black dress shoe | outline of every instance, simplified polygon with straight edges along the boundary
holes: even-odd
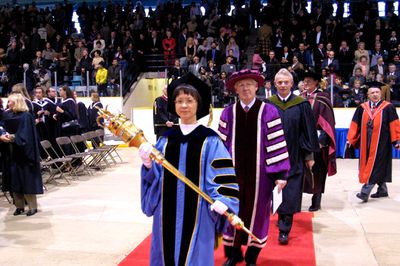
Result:
[[[313,212],[320,210],[322,208],[319,206],[315,206],[311,205],[308,210],[308,211]]]
[[[279,236],[278,240],[281,245],[287,245],[289,241],[288,240],[288,234],[284,232],[280,232],[279,235]]]
[[[237,261],[233,258],[228,258],[223,265],[224,266],[235,266],[237,263]]]
[[[368,200],[368,194],[361,192],[359,193],[358,194],[357,192],[356,197],[360,199],[364,202],[367,202]]]
[[[377,192],[373,194],[371,194],[371,198],[375,198],[388,197],[388,193],[386,192]]]
[[[28,210],[29,211],[25,214],[28,216],[31,216],[37,213],[39,211],[36,209],[32,209]]]
[[[23,212],[24,214],[24,209],[20,208],[17,208],[13,214],[14,216],[21,215]]]

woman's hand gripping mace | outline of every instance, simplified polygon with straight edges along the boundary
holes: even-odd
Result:
[[[98,125],[109,130],[113,135],[118,136],[131,147],[139,148],[142,143],[148,142],[144,135],[143,131],[139,129],[123,114],[115,115],[107,110],[96,107],[98,110],[98,114],[97,121]],[[190,180],[164,158],[160,151],[153,147],[150,158],[168,170],[193,190],[210,204],[214,204],[214,201]],[[241,229],[261,244],[261,240],[254,235],[249,229],[245,227],[243,221],[239,218],[240,222],[235,225],[236,229]],[[223,214],[228,218],[229,222],[232,222],[236,215],[227,211]],[[104,122],[100,121],[104,118]]]

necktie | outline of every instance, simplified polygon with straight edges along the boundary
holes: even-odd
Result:
[[[374,114],[376,107],[376,103],[372,103],[371,108],[371,113]]]
[[[270,94],[270,90],[266,90],[267,96],[266,96],[268,99],[271,95]]]
[[[250,109],[249,106],[246,105],[244,108],[244,111],[247,113],[249,110]]]

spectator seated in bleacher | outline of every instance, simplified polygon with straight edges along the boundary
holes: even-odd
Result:
[[[193,58],[193,63],[189,65],[188,70],[188,72],[190,72],[196,76],[196,77],[200,77],[200,73],[199,71],[201,66],[199,57],[196,54]]]
[[[352,100],[352,104],[351,102],[350,106],[355,105],[353,106],[358,106],[363,103],[366,99],[366,95],[364,93],[364,86],[361,79],[355,79],[353,83],[353,87],[351,87],[352,94],[351,92]]]
[[[181,67],[180,62],[180,58],[179,60],[178,58],[174,60],[174,65],[173,67],[169,69],[168,74],[168,78],[173,80],[177,79],[181,77],[186,73],[185,69]]]
[[[233,59],[231,56],[227,56],[226,59],[226,63],[221,66],[221,73],[224,72],[225,72],[228,77],[233,73],[237,71],[236,67],[237,66],[232,63]]]
[[[39,79],[39,71],[46,72],[52,78],[47,87],[54,82],[54,72],[57,72],[57,83],[71,83],[71,76],[81,75],[82,85],[95,85],[95,70],[101,57],[105,62],[105,66],[111,66],[115,57],[123,72],[122,78],[124,91],[128,91],[140,72],[145,70],[174,72],[172,64],[174,57],[181,59],[181,66],[186,70],[193,62],[195,55],[199,56],[200,66],[205,66],[211,60],[216,64],[216,68],[231,74],[230,64],[234,64],[237,70],[244,68],[259,69],[264,61],[267,67],[266,76],[272,76],[276,65],[290,69],[294,75],[295,83],[301,80],[304,71],[312,70],[323,71],[329,76],[324,67],[332,64],[334,69],[352,89],[354,79],[369,80],[376,80],[380,75],[386,83],[390,74],[397,77],[395,84],[399,84],[400,54],[400,43],[397,36],[399,18],[393,13],[393,2],[387,2],[385,14],[391,15],[378,17],[378,12],[370,12],[379,8],[375,2],[370,2],[362,9],[354,8],[355,3],[349,2],[351,12],[357,12],[345,18],[339,10],[344,10],[344,2],[337,2],[339,12],[334,17],[333,8],[326,8],[326,3],[313,3],[310,13],[302,4],[295,7],[279,9],[273,1],[266,7],[252,4],[244,7],[236,3],[231,15],[227,15],[228,1],[215,1],[201,2],[206,12],[203,16],[198,4],[185,5],[183,2],[167,1],[158,4],[156,9],[150,7],[147,16],[142,5],[137,2],[135,10],[129,3],[123,10],[119,4],[108,2],[104,13],[105,5],[100,4],[92,9],[92,3],[79,3],[76,11],[81,32],[76,30],[72,21],[72,12],[65,16],[53,16],[58,13],[50,8],[32,13],[28,10],[40,10],[33,3],[25,9],[9,6],[0,9],[0,15],[3,19],[4,31],[0,31],[0,59],[2,96],[6,96],[13,85],[23,81],[23,63],[28,63]],[[322,52],[327,54],[327,58],[318,58],[317,44],[324,48]],[[56,6],[57,11],[72,8],[67,2]],[[255,20],[259,26],[257,36],[252,36],[249,30],[255,27]],[[274,50],[277,63],[270,63],[269,55]],[[102,52],[92,58],[86,50]],[[14,18],[30,17],[16,25]],[[225,58],[227,54],[236,59],[227,64]],[[253,45],[248,44],[256,44],[260,54],[252,52]],[[168,77],[179,77],[182,73],[176,73]],[[380,66],[378,62],[381,56],[384,63]],[[369,17],[368,21],[362,21],[362,17]],[[361,76],[356,73],[361,68]],[[246,64],[248,58],[253,61]],[[331,53],[333,60],[328,59]],[[265,22],[262,18],[269,18]],[[263,61],[259,57],[265,56]],[[198,75],[198,68],[194,73]]]

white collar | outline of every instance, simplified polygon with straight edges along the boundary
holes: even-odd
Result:
[[[187,135],[189,134],[199,126],[200,124],[201,123],[197,122],[194,124],[181,124],[179,125],[181,130],[182,131],[183,135]]]
[[[247,104],[244,104],[241,100],[240,103],[243,109],[246,107],[244,106],[248,106],[249,109],[251,109],[251,108],[254,104],[256,100],[256,98],[254,98],[250,103],[246,105]]]
[[[318,89],[317,87],[315,90],[310,93],[307,92],[307,95],[311,95],[315,93]]]
[[[289,94],[284,98],[283,98],[278,94],[280,93],[277,94],[281,101],[286,102],[287,102],[288,98],[291,96],[291,92],[289,92]]]
[[[44,98],[40,101],[37,99],[36,99],[32,102],[34,103],[42,107],[43,107],[49,103],[46,101],[45,102],[45,98]]]
[[[69,101],[73,101],[73,103],[76,103],[74,99],[70,98],[68,98],[66,99],[64,100],[63,98],[61,102],[62,103]]]
[[[99,104],[101,103],[99,102],[92,102],[90,106],[92,108],[93,108]]]

